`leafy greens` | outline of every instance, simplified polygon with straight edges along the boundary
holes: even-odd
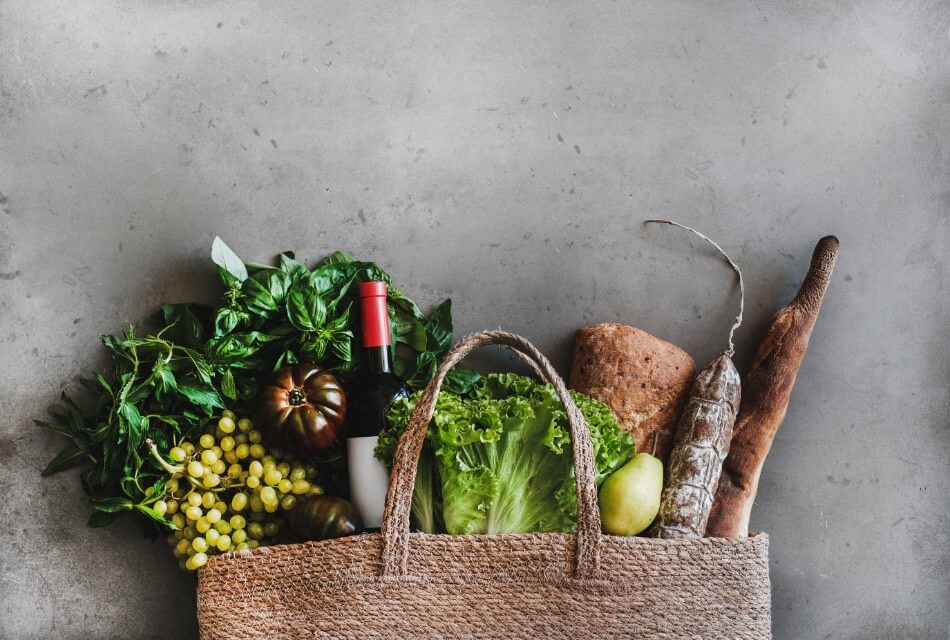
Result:
[[[566,412],[553,387],[516,374],[487,374],[465,393],[441,392],[420,460],[412,505],[416,527],[427,532],[444,531],[451,534],[493,534],[575,530],[576,526],[576,498],[571,441]],[[595,480],[598,486],[634,454],[633,439],[621,429],[610,407],[574,390],[570,394],[587,421],[592,436],[595,458]],[[376,456],[391,466],[397,442],[407,425],[419,394],[397,402],[389,413],[389,428],[380,435]]]
[[[356,375],[360,362],[353,344],[359,329],[355,284],[371,280],[392,281],[376,263],[359,261],[342,252],[334,253],[310,269],[290,252],[280,254],[277,266],[246,264],[219,238],[214,239],[211,256],[225,290],[217,308],[193,303],[164,304],[153,319],[159,330],[144,337],[132,326],[123,335],[104,335],[101,340],[112,356],[112,371],[82,382],[92,394],[92,410],[85,411],[64,391],[61,404],[50,411],[50,419],[34,422],[69,438],[69,442],[42,472],[46,476],[84,464],[81,481],[95,508],[89,526],[106,526],[122,513],[133,510],[169,527],[168,521],[151,507],[162,496],[167,475],[145,451],[145,439],[152,439],[163,452],[183,438],[194,436],[210,417],[227,406],[247,413],[263,378],[280,367],[299,362],[318,362],[334,371],[344,384]],[[390,286],[388,299],[397,372],[412,387],[425,386],[452,340],[451,300],[445,300],[426,318],[417,305],[398,289]],[[478,376],[464,370],[450,380],[458,390],[468,389]],[[328,459],[340,458],[339,452],[332,452]]]

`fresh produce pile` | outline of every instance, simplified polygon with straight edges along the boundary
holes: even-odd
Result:
[[[347,492],[344,455],[336,434],[344,416],[294,410],[286,420],[273,389],[286,379],[285,368],[302,364],[322,371],[348,386],[360,373],[358,353],[359,318],[355,310],[357,284],[370,281],[392,282],[388,274],[374,263],[359,261],[338,251],[309,269],[290,252],[281,253],[275,266],[244,263],[219,239],[215,239],[211,255],[224,289],[219,305],[212,307],[194,303],[164,304],[151,321],[151,333],[132,326],[123,334],[101,337],[112,358],[112,370],[82,381],[86,389],[84,408],[64,391],[61,405],[36,424],[66,436],[68,443],[43,471],[46,476],[79,466],[82,485],[94,510],[87,524],[94,527],[106,526],[125,513],[136,513],[148,532],[167,530],[190,536],[183,500],[212,501],[203,494],[219,492],[224,497],[241,485],[255,493],[241,492],[253,511],[259,498],[266,514],[276,504],[291,505],[290,496],[305,495],[320,488],[345,496]],[[424,387],[452,340],[451,301],[446,299],[427,316],[396,287],[388,286],[388,312],[392,335],[395,371],[410,387]],[[458,371],[447,384],[463,392],[479,377],[472,371]],[[262,415],[259,429],[248,429],[247,417],[237,421],[237,431],[230,429],[235,415]],[[303,494],[281,491],[285,482],[313,483]],[[274,540],[272,535],[255,536],[253,526],[245,543],[249,547]],[[216,438],[211,447],[201,447],[202,438]],[[271,462],[275,468],[256,474]],[[230,538],[235,549],[243,543]],[[279,528],[280,518],[268,522]],[[176,467],[187,461],[188,470]]]
[[[68,437],[68,443],[43,472],[44,476],[81,465],[80,480],[94,510],[88,525],[106,526],[125,513],[135,513],[150,533],[164,532],[183,569],[198,570],[215,554],[250,551],[262,545],[353,535],[381,522],[389,467],[420,396],[415,391],[427,385],[452,342],[451,301],[445,300],[426,317],[378,265],[337,252],[310,268],[285,251],[274,266],[244,263],[219,239],[214,239],[211,255],[224,289],[217,307],[188,303],[163,304],[150,331],[131,326],[123,335],[101,337],[112,356],[112,370],[83,381],[91,397],[85,410],[67,394],[42,426]],[[741,271],[716,243],[686,226],[715,247],[738,274],[740,309],[722,354],[699,371],[686,351],[632,327],[612,323],[578,329],[570,378],[571,395],[590,428],[602,523],[605,533],[670,538],[748,535],[748,516],[763,462],[781,420],[834,264],[838,240],[823,238],[798,298],[776,316],[745,379],[733,365],[733,334],[742,322],[744,291]],[[446,376],[420,456],[412,503],[413,528],[431,534],[511,534],[576,530],[577,503],[567,412],[552,387],[520,375],[453,370]]]

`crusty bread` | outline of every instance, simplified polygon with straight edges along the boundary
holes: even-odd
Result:
[[[569,383],[571,388],[581,391],[609,405],[626,431],[632,434],[638,451],[652,451],[654,432],[657,438],[655,455],[665,462],[672,444],[678,417],[686,400],[695,369],[695,362],[686,352],[672,344],[633,327],[620,324],[605,323],[582,327],[576,331]]]
[[[751,366],[743,378],[742,399],[728,456],[725,461],[706,529],[706,536],[731,538],[748,536],[750,516],[764,462],[777,432],[783,421],[794,385],[814,326],[835,265],[839,243],[836,237],[828,236],[821,239],[814,250],[809,270],[795,299],[776,314],[756,350]]]

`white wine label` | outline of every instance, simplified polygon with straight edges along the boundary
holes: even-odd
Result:
[[[377,444],[377,436],[350,438],[346,440],[349,483],[352,501],[363,520],[364,528],[379,528],[381,525],[388,487],[389,474],[384,464],[375,457],[373,452]]]

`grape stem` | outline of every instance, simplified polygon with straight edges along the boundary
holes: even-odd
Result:
[[[146,445],[150,453],[157,463],[167,472],[172,475],[185,472],[185,467],[181,465],[176,466],[171,464],[164,459],[158,451],[157,446],[151,438],[146,438]]]
[[[163,469],[171,475],[180,474],[185,478],[195,487],[204,490],[209,490],[216,493],[222,489],[207,489],[196,479],[185,473],[185,465],[172,465],[162,457],[158,451],[157,446],[150,438],[146,438],[146,444],[150,454]]]

